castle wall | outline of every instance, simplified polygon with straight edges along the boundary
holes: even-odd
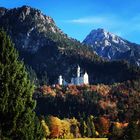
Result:
[[[80,73],[80,68],[78,65],[77,72],[77,77],[75,78],[71,78],[71,83],[67,83],[64,79],[63,81],[61,74],[59,77],[58,81],[59,85],[66,85],[71,84],[76,85],[89,84],[89,78],[87,73],[85,71],[85,74],[81,76]]]

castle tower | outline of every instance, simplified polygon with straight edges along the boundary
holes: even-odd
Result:
[[[63,79],[61,74],[58,79],[58,83],[59,85],[63,85]]]
[[[76,85],[80,85],[80,68],[78,64],[77,73],[77,77],[75,79],[75,83]]]
[[[77,78],[80,77],[80,68],[78,64],[77,73]]]
[[[87,73],[86,71],[83,77],[83,80],[84,84],[89,84],[89,78]]]

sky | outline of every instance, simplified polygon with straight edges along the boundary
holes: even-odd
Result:
[[[99,28],[104,28],[105,30],[120,36],[123,38],[136,43],[140,44],[140,0],[0,0],[0,7],[12,8],[19,7],[23,5],[26,5],[39,9],[45,14],[52,17],[59,28],[71,37],[76,39],[80,41],[83,41],[86,36],[91,32],[91,30]]]

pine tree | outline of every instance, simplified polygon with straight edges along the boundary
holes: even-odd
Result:
[[[80,132],[82,136],[82,137],[86,137],[87,135],[87,127],[86,123],[83,118],[81,118],[80,123]]]
[[[18,56],[18,54],[9,38],[3,30],[0,30],[0,132],[1,134],[0,139],[4,139],[8,138],[14,140],[16,139],[21,140],[31,140],[40,139],[42,133],[37,132],[35,131],[40,131],[35,127],[37,126],[36,121],[35,123],[36,117],[34,111],[33,111],[35,107],[35,102],[32,98],[33,90],[34,92],[34,87],[30,82],[28,79],[27,73],[26,71],[23,63],[19,61]]]
[[[91,137],[96,137],[96,132],[94,122],[93,123],[94,117],[91,115],[90,115],[87,120],[87,133],[88,135],[86,136]]]
[[[33,70],[31,66],[26,65],[26,67],[30,81],[36,86],[39,86],[39,81],[35,71]]]
[[[91,114],[89,118],[90,120],[90,124],[92,135],[92,137],[96,137],[96,132],[94,122],[94,118]]]

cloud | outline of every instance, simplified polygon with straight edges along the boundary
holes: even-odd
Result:
[[[67,20],[64,22],[79,24],[106,24],[104,25],[116,24],[116,21],[119,20],[115,18],[118,18],[111,15],[106,15],[102,16],[98,15],[96,16],[84,17],[75,19]]]
[[[132,32],[137,30],[137,31],[139,30],[140,32],[140,15],[136,15],[138,16],[128,18],[128,19],[123,17],[119,17],[115,15],[107,14],[109,15],[99,15],[87,17],[78,18],[76,19],[66,20],[65,22],[74,24],[85,25],[94,25],[92,26],[99,28],[97,27],[105,28],[105,29],[113,31],[118,32],[118,34],[122,34],[122,32],[124,32],[123,34],[127,32]]]
[[[73,23],[84,24],[94,24],[97,23],[95,24],[102,23],[105,19],[101,17],[84,17],[86,18],[81,18],[69,20],[67,22]]]
[[[138,14],[134,16],[126,17],[118,15],[114,15],[109,13],[110,14],[98,15],[93,16],[81,17],[77,18],[68,20],[64,20],[61,22],[64,22],[68,24],[72,24],[74,26],[75,23],[77,28],[78,25],[79,27],[84,26],[85,26],[86,29],[88,26],[88,30],[87,31],[94,29],[100,28],[104,28],[106,30],[124,38],[133,38],[132,34],[133,35],[140,33],[140,14]]]

